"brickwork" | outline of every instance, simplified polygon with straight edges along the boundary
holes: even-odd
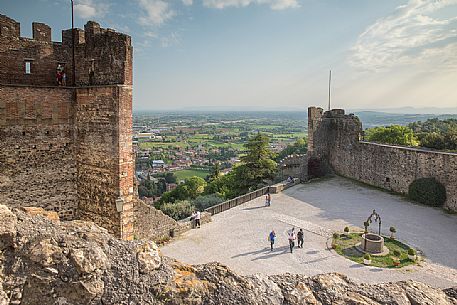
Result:
[[[48,86],[56,86],[56,69],[59,64],[65,67],[67,78],[67,84],[72,84],[72,57],[73,45],[71,29],[62,31],[62,42],[51,42],[51,28],[43,23],[32,23],[33,38],[20,37],[20,24],[4,15],[0,15],[0,67],[0,84],[20,84]],[[101,28],[98,23],[90,21],[85,26],[84,30],[74,28],[75,44],[76,85],[84,86],[91,85],[106,85],[119,84],[132,85],[132,53],[131,38],[127,35],[115,32],[114,30]],[[26,62],[30,63],[30,74],[26,74]]]
[[[76,179],[76,163],[73,156],[75,147],[73,139],[72,116],[73,116],[71,104],[72,90],[66,89],[23,87],[0,86],[0,202],[14,207],[25,206],[39,206],[48,210],[57,211],[62,219],[73,219],[77,208]]]
[[[322,162],[322,166],[328,164],[331,170],[338,174],[355,179],[368,184],[396,192],[406,194],[410,183],[416,179],[426,177],[434,177],[446,186],[447,196],[445,208],[457,212],[457,154],[404,147],[385,145],[360,141],[360,137],[363,129],[360,121],[355,115],[345,115],[343,110],[333,110],[320,115],[318,110],[314,108],[309,110],[314,116],[313,123],[309,124],[309,133],[313,140],[309,142],[309,153],[308,158],[317,158]]]
[[[62,42],[51,42],[51,28],[44,23],[33,23],[33,39],[20,37],[20,23],[0,14],[0,200],[10,206],[37,206],[58,212],[61,220],[80,219],[91,220],[123,239],[132,239],[134,231],[134,216],[133,203],[136,198],[134,190],[134,162],[132,144],[132,50],[130,37],[112,30],[101,28],[98,23],[88,22],[84,29],[66,30],[62,32]],[[58,64],[64,64],[68,79],[67,84],[72,84],[72,32],[75,37],[76,87],[56,87],[56,69]],[[30,62],[30,73],[26,73],[25,62]]]

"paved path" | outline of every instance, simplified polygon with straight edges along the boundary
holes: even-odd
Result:
[[[263,273],[274,274],[289,272],[310,275],[331,272],[340,272],[358,280],[373,283],[412,279],[424,282],[436,287],[448,287],[457,285],[457,216],[446,214],[442,210],[413,204],[397,196],[356,184],[344,178],[336,177],[290,188],[283,193],[272,195],[272,207],[264,207],[264,198],[259,198],[213,217],[213,221],[199,229],[192,230],[162,248],[163,253],[187,263],[195,264],[218,261],[243,274]],[[421,266],[407,267],[400,269],[385,269],[364,266],[350,261],[327,249],[327,243],[332,231],[342,230],[346,226],[361,227],[374,208],[382,216],[383,231],[386,235],[390,226],[397,227],[397,238],[423,251],[427,259]],[[287,231],[293,226],[305,229],[305,238],[304,249],[296,249],[292,255],[288,252]],[[276,231],[278,238],[275,251],[270,252],[267,236],[271,228]]]

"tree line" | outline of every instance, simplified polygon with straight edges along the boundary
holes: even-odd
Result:
[[[436,119],[430,119],[424,122],[420,121],[408,124],[407,126],[395,125],[371,128],[365,131],[365,139],[369,141],[388,144],[411,146],[419,146],[433,149],[451,151],[457,151],[457,119],[451,119],[441,120],[434,118]]]

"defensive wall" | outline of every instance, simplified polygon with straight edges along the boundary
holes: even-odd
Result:
[[[33,38],[20,37],[20,24],[7,16],[0,15],[0,201],[12,207],[27,206],[36,206],[55,211],[65,220],[77,219],[90,220],[107,229],[114,234],[125,239],[132,239],[134,230],[133,202],[136,197],[134,190],[134,162],[132,144],[132,54],[131,38],[124,34],[101,28],[99,24],[91,21],[86,24],[84,29],[62,30],[62,42],[51,42],[51,28],[43,23],[33,23]],[[62,65],[67,76],[66,86],[56,86],[56,67]],[[75,75],[73,84],[73,43],[72,33],[74,37]]]
[[[421,178],[434,177],[446,187],[447,199],[445,203],[445,208],[457,212],[457,154],[406,147],[379,144],[362,141],[362,124],[358,117],[352,114],[346,115],[342,109],[335,109],[324,112],[321,108],[311,107],[308,110],[308,175],[312,176],[331,171],[343,176],[348,177],[381,188],[403,194],[407,194],[409,186],[414,180]]]
[[[306,179],[307,167],[307,163],[302,161],[307,155],[298,154],[294,154],[286,157],[278,162],[278,175],[281,179],[285,180],[289,177],[295,178],[299,178],[300,180],[305,181]]]

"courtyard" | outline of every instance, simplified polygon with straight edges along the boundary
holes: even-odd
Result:
[[[262,273],[266,274],[295,273],[310,275],[333,272],[341,273],[361,282],[373,283],[397,281],[411,279],[441,288],[457,286],[457,215],[448,214],[442,210],[412,203],[399,196],[362,185],[341,177],[333,177],[295,186],[282,193],[272,195],[272,207],[265,207],[263,196],[227,211],[213,216],[211,223],[204,225],[199,229],[189,231],[161,248],[162,253],[186,263],[197,264],[217,261],[242,274]],[[389,235],[389,229],[392,225],[397,229],[396,238],[421,251],[425,259],[418,264],[397,269],[386,269],[358,264],[339,255],[333,250],[329,250],[333,231],[342,231],[346,225],[355,230],[363,228],[363,224],[374,208],[382,217],[382,234]],[[291,227],[302,228],[305,233],[304,248],[295,248],[293,254],[289,253],[287,232]],[[276,231],[277,238],[274,251],[270,251],[270,246],[267,237],[272,228]],[[369,229],[377,232],[377,224],[373,223]]]

